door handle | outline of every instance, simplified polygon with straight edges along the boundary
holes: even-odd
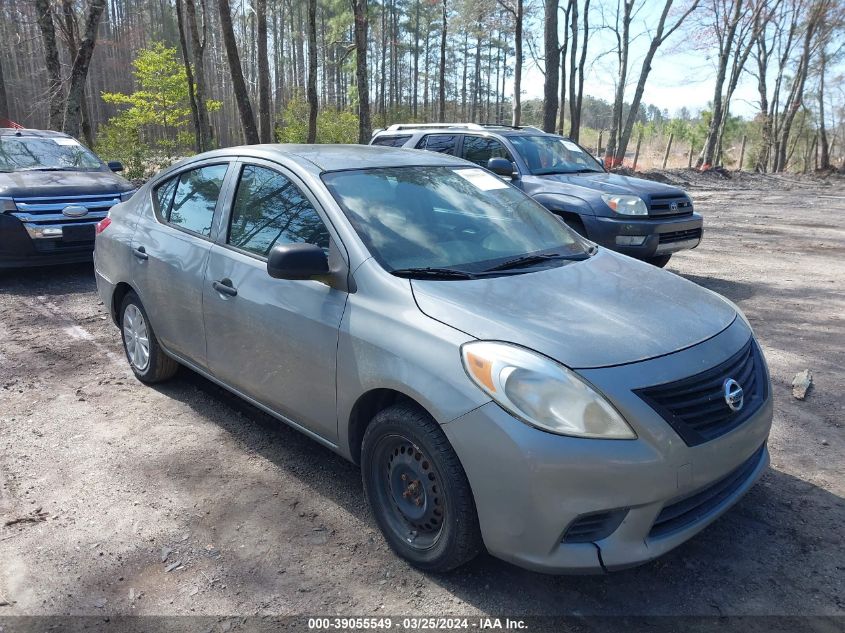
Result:
[[[137,258],[141,260],[147,260],[149,256],[146,252],[145,248],[143,246],[139,246],[133,250],[133,255]]]
[[[218,292],[233,297],[237,295],[237,290],[232,285],[232,281],[228,279],[224,279],[219,281],[214,281],[212,284],[213,288]]]

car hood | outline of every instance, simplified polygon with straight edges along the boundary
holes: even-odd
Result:
[[[534,189],[546,191],[552,193],[559,189],[561,193],[573,194],[573,188],[601,193],[618,194],[633,194],[639,196],[648,202],[653,195],[686,197],[685,191],[676,187],[653,181],[616,174],[601,172],[580,174],[560,174],[528,177],[534,181]]]
[[[132,189],[132,185],[126,180],[110,171],[23,171],[7,173],[0,173],[0,197],[24,198],[33,197],[55,197],[124,192]]]
[[[512,342],[540,352],[572,368],[584,369],[636,362],[678,351],[713,337],[731,324],[736,317],[736,310],[719,296],[677,275],[601,248],[599,253],[587,260],[530,273],[460,281],[412,280],[412,290],[422,313],[479,339]]]

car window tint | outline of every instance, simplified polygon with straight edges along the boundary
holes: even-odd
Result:
[[[215,208],[227,169],[227,165],[213,165],[185,172],[180,175],[178,184],[169,213],[166,219],[172,224],[201,235],[210,236],[213,217]]]
[[[327,228],[314,208],[298,187],[280,173],[268,168],[248,164],[243,168],[232,210],[228,243],[233,246],[266,257],[272,247],[277,244],[302,243],[315,244],[325,249],[329,247],[330,238]]]
[[[424,149],[435,152],[454,155],[455,151],[456,135],[431,134],[424,137],[417,146],[417,148]]]
[[[402,135],[398,136],[381,136],[373,140],[371,144],[378,146],[401,147],[411,138],[411,135]]]
[[[463,142],[462,157],[468,160],[486,168],[490,158],[505,158],[512,161],[511,155],[500,142],[494,139],[483,137],[466,135]]]
[[[157,204],[157,210],[160,218],[166,220],[169,215],[174,193],[179,179],[177,176],[168,180],[164,183],[158,186],[155,190],[155,196]]]

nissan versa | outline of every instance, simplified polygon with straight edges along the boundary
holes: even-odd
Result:
[[[106,164],[72,137],[58,132],[24,129],[0,128],[0,269],[37,265],[61,264],[91,260],[97,222],[105,217],[112,206],[131,197],[134,190],[130,183],[113,172],[123,170],[119,162]]]
[[[159,174],[99,224],[94,257],[98,289],[121,331],[127,359],[139,380],[151,383],[170,378],[181,363],[361,465],[365,495],[387,541],[398,554],[423,570],[444,571],[466,563],[484,547],[493,555],[531,569],[549,572],[587,572],[619,569],[651,560],[690,538],[732,506],[766,469],[772,405],[767,367],[747,321],[732,303],[678,276],[587,242],[526,194],[472,163],[435,153],[379,147],[270,145],[217,150],[185,160]]]

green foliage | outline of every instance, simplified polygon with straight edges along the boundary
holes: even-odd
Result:
[[[358,138],[358,116],[350,111],[320,110],[318,114],[316,143],[356,143]],[[309,105],[300,95],[296,95],[287,105],[283,113],[283,123],[276,131],[276,139],[282,143],[305,143],[307,138]]]
[[[133,73],[138,89],[131,94],[113,93],[102,93],[102,98],[106,103],[124,108],[120,113],[110,119],[101,132],[97,148],[104,157],[121,160],[127,165],[130,176],[140,177],[151,154],[163,155],[167,163],[176,155],[189,153],[194,138],[191,129],[191,115],[188,84],[185,70],[175,48],[168,47],[161,43],[156,43],[141,51],[133,63]],[[221,108],[220,102],[208,101],[209,112]]]

